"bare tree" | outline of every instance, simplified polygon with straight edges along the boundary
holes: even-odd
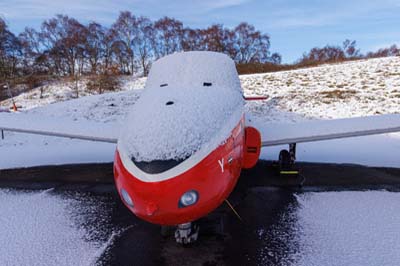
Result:
[[[27,28],[21,33],[20,33],[18,37],[20,41],[22,47],[23,59],[22,63],[24,67],[24,74],[33,74],[44,73],[48,72],[50,68],[49,61],[45,59],[45,57],[41,48],[41,43],[39,35],[37,31],[32,28]]]
[[[202,50],[201,43],[201,30],[198,29],[184,28],[182,32],[182,37],[181,46],[184,51]]]
[[[268,60],[270,43],[270,39],[267,34],[263,34],[259,31],[255,30],[254,26],[244,22],[238,25],[234,30],[235,34],[235,60],[239,63],[264,62]]]
[[[400,56],[400,48],[399,48],[395,45],[393,45],[387,48],[382,48],[374,52],[371,52],[367,53],[366,57],[369,58],[385,57],[392,56]]]
[[[90,66],[90,73],[94,74],[98,74],[100,70],[100,65],[102,64],[102,60],[106,59],[107,42],[106,37],[107,39],[107,31],[104,27],[99,24],[95,22],[91,22],[86,28],[87,33],[85,43],[85,55],[87,59]]]
[[[112,52],[119,69],[119,72],[123,74],[131,74],[132,69],[131,67],[130,56],[131,54],[127,48],[124,42],[120,40],[117,40],[113,42],[112,47]]]
[[[60,75],[68,75],[73,76],[76,74],[81,74],[83,69],[85,57],[84,53],[87,31],[84,26],[74,19],[64,15],[57,15],[56,17],[46,21],[42,25],[39,35],[41,44],[44,48],[43,54],[45,54],[49,60],[53,63],[54,71]]]
[[[17,37],[13,33],[9,31],[6,23],[0,17],[0,83],[6,80],[14,77],[17,73],[17,63],[21,60],[22,54],[22,48],[20,43]]]
[[[113,31],[114,31],[117,38],[119,39],[117,47],[119,49],[115,49],[116,52],[120,52],[124,54],[124,56],[128,56],[128,68],[131,74],[133,74],[135,70],[135,60],[134,47],[135,39],[137,35],[137,19],[131,12],[127,11],[120,12],[120,14],[116,22],[112,26]],[[121,64],[123,54],[118,55]]]
[[[136,54],[138,55],[138,62],[142,69],[144,75],[148,75],[149,67],[154,55],[152,48],[153,48],[153,41],[155,38],[156,33],[151,20],[145,17],[139,17],[137,20],[138,33],[137,34],[134,41]]]
[[[234,32],[233,32],[219,24],[215,24],[201,31],[201,42],[202,50],[205,50],[225,53],[229,55],[233,55],[237,53],[234,50]]]
[[[343,50],[345,54],[346,58],[352,59],[350,58],[356,58],[360,57],[360,50],[356,48],[356,42],[355,40],[351,41],[348,39],[346,39],[343,43]]]
[[[109,29],[93,21],[84,25],[75,19],[64,15],[58,15],[43,22],[39,31],[28,27],[16,38],[8,29],[4,21],[0,19],[0,58],[1,76],[20,75],[46,76],[51,75],[72,77],[76,86],[80,76],[86,74],[97,75],[132,74],[139,70],[146,75],[153,60],[175,52],[196,50],[221,52],[230,56],[238,63],[246,64],[251,63],[261,64],[271,62],[277,64],[281,61],[280,55],[276,54],[269,56],[269,36],[260,32],[247,23],[242,23],[233,29],[227,28],[219,24],[215,24],[203,29],[184,28],[181,21],[167,17],[162,18],[154,22],[145,17],[137,17],[128,11],[123,11]],[[354,45],[350,42],[347,49],[348,54],[355,54],[350,50]]]
[[[345,53],[342,48],[338,46],[326,45],[325,47],[321,48],[315,47],[311,49],[308,53],[303,54],[303,56],[298,63],[303,64],[310,65],[314,64],[319,63],[338,62],[343,61],[346,59]]]
[[[278,53],[274,52],[276,53],[273,53],[270,57],[269,61],[274,64],[281,64],[282,58],[282,56]]]
[[[154,27],[156,31],[155,37],[153,41],[153,47],[155,54],[156,58],[158,58],[172,53],[177,52],[182,50],[183,28],[183,25],[181,21],[173,19],[174,18],[165,17],[160,19],[154,23]]]

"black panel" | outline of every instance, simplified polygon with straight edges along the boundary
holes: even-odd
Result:
[[[188,158],[186,158],[179,160],[156,160],[149,162],[137,162],[133,157],[132,159],[133,163],[140,169],[144,172],[150,174],[158,174],[166,171],[178,165],[187,159]]]

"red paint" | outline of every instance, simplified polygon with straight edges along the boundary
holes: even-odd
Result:
[[[244,97],[244,99],[248,101],[257,100],[267,100],[268,98],[268,96],[251,96],[247,97]]]
[[[153,223],[165,225],[175,225],[193,221],[206,215],[220,205],[229,195],[235,186],[240,174],[243,162],[244,132],[244,118],[241,120],[232,132],[231,136],[221,145],[196,165],[179,175],[164,181],[156,182],[144,182],[133,176],[124,166],[117,150],[115,155],[114,168],[115,181],[118,192],[123,188],[128,192],[132,199],[134,204],[133,209],[126,205],[133,213],[144,220]],[[199,199],[197,203],[189,207],[179,208],[178,204],[182,195],[189,190],[196,190],[199,195]],[[223,172],[218,161],[224,161],[224,170]]]

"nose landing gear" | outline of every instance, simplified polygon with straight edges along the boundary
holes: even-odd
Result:
[[[179,224],[175,232],[175,238],[176,242],[181,244],[184,245],[193,243],[197,240],[199,232],[199,227],[197,224],[193,223],[185,223],[183,224]]]

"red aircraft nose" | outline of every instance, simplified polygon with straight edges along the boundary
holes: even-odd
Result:
[[[197,163],[189,167],[184,171],[177,175],[161,181],[149,182],[141,180],[130,171],[126,164],[133,164],[132,160],[124,161],[119,151],[116,151],[114,166],[115,183],[125,205],[136,215],[146,221],[157,224],[166,225],[175,225],[190,222],[200,218],[204,216],[219,206],[228,196],[233,189],[240,174],[243,160],[244,131],[239,123],[229,138]]]

